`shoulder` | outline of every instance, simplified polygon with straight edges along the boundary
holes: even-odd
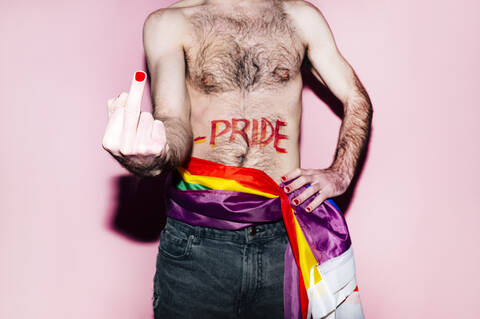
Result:
[[[160,41],[165,45],[169,44],[182,45],[186,27],[186,18],[182,7],[168,7],[166,8],[162,8],[152,12],[147,16],[144,22],[143,29],[144,44],[147,45],[150,43],[156,43]]]
[[[303,40],[308,43],[310,39],[314,36],[325,32],[329,32],[329,26],[321,10],[310,2],[302,0],[288,0],[283,3],[284,10],[292,21],[297,31]]]
[[[167,7],[156,10],[150,13],[145,20],[144,25],[144,31],[154,30],[156,31],[150,33],[167,33],[177,37],[183,38],[183,36],[188,26],[188,21],[189,17],[192,13],[202,9],[204,5],[204,0],[182,0],[174,3]]]
[[[168,22],[175,22],[172,20],[180,20],[185,19],[187,11],[190,9],[200,6],[204,4],[204,0],[181,0],[171,4],[167,7],[161,8],[154,11],[150,13],[147,17],[146,21],[151,20],[155,20],[162,19],[171,20]]]
[[[180,0],[167,7],[170,8],[181,8],[192,7],[204,4],[204,0]]]
[[[185,18],[183,14],[179,9],[171,8],[162,8],[150,13],[146,18],[143,27],[143,43],[145,54],[147,61],[154,61],[163,56],[172,56],[172,54],[178,54],[183,50],[185,41]]]
[[[293,21],[301,27],[310,31],[317,31],[315,30],[308,30],[313,27],[324,26],[326,23],[324,16],[320,9],[314,5],[306,1],[300,0],[291,0],[284,2],[284,9]]]
[[[162,8],[152,12],[146,17],[144,24],[144,28],[158,28],[160,25],[165,27],[169,27],[181,26],[183,23],[185,18],[181,8],[168,7],[166,8]]]
[[[319,8],[313,4],[307,1],[301,0],[288,0],[283,2],[284,9],[290,14],[297,18],[317,18],[322,15],[322,14]]]

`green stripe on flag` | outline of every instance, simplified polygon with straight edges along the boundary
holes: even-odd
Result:
[[[180,179],[177,183],[176,187],[180,190],[184,191],[191,190],[211,190],[211,188],[209,188],[203,185],[194,183],[188,183],[186,182],[182,179]]]

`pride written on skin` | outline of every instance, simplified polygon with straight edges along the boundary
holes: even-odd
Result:
[[[229,142],[233,142],[237,136],[240,136],[246,143],[250,147],[255,146],[264,147],[273,141],[273,146],[278,153],[287,153],[286,149],[279,146],[280,141],[283,139],[288,139],[288,136],[280,133],[280,129],[284,126],[287,126],[287,123],[276,119],[275,125],[271,123],[268,119],[262,117],[261,119],[253,119],[233,118],[230,120],[212,120],[211,123],[210,146],[215,147],[217,138],[230,133],[228,140]],[[207,137],[205,136],[199,136],[194,139],[194,143],[197,144],[205,142]]]

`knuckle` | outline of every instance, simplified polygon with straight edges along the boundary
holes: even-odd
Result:
[[[148,155],[156,155],[157,151],[156,145],[151,143],[147,145],[146,146],[146,151]]]
[[[102,146],[106,151],[107,149],[107,151],[112,149],[113,148],[113,144],[111,139],[107,138],[104,138],[102,141]]]
[[[303,202],[311,196],[308,194],[303,193],[301,194],[296,198],[301,202]]]
[[[312,175],[312,180],[318,182],[322,180],[322,173],[320,172],[317,173]]]
[[[152,153],[156,155],[160,154],[162,151],[164,147],[164,144],[158,143],[153,143],[152,148]]]
[[[159,132],[163,132],[165,129],[164,123],[160,120],[154,119],[153,120],[153,126],[154,124]],[[151,117],[153,118],[153,116]]]
[[[123,148],[120,148],[119,153],[124,156],[132,156],[134,153],[132,151],[125,147],[121,147]]]
[[[307,188],[306,192],[307,192],[309,197],[313,196],[318,193],[318,191],[315,187],[311,186]]]
[[[146,149],[144,145],[142,144],[138,144],[135,148],[135,153],[139,155],[144,155],[144,154],[146,151]]]
[[[119,149],[115,144],[111,143],[102,143],[102,148],[113,155],[115,155],[119,154]]]
[[[323,187],[324,193],[327,192],[332,192],[335,187],[330,183],[328,183]]]
[[[296,184],[296,185],[300,186],[305,184],[307,180],[305,176],[303,175],[301,176],[298,178],[297,177]]]
[[[151,113],[147,111],[143,111],[142,110],[141,115],[148,118],[152,118],[153,120],[153,117]]]
[[[149,149],[147,149],[143,151],[140,155],[146,157],[153,157],[154,155],[154,153]]]
[[[317,206],[321,204],[325,199],[325,195],[323,194],[318,195],[315,199],[315,205]]]
[[[152,155],[153,151],[151,146],[144,144],[146,143],[141,143],[138,147],[136,151],[137,154],[141,156],[148,156]]]

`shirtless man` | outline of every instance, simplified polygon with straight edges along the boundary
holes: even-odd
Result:
[[[343,194],[352,180],[360,153],[367,143],[373,110],[367,93],[352,68],[339,52],[327,23],[319,10],[308,2],[300,0],[184,0],[150,14],[145,21],[143,32],[147,65],[150,72],[154,113],[140,112],[140,105],[146,79],[144,73],[137,72],[129,92],[108,101],[109,119],[102,145],[128,170],[140,176],[155,176],[181,166],[192,156],[230,166],[241,166],[262,170],[277,183],[293,181],[284,188],[286,193],[291,193],[307,184],[312,185],[291,201],[297,206],[311,199],[306,210],[312,211],[327,199]],[[179,288],[191,269],[187,261],[168,267],[169,261],[157,261],[155,312],[156,318],[212,318],[244,315],[249,318],[279,318],[283,316],[282,264],[286,241],[284,237],[277,240],[282,244],[269,252],[262,246],[263,257],[262,280],[261,285],[250,285],[244,274],[218,283],[204,277],[198,281],[185,283],[191,291],[190,295]],[[327,169],[300,169],[299,145],[302,82],[300,67],[305,57],[310,61],[312,73],[344,104],[344,117],[340,130],[335,159]],[[216,256],[209,256],[211,263],[205,267],[218,274]],[[264,231],[278,232],[274,223],[265,225]],[[229,295],[227,290],[235,290],[238,281],[240,293]],[[222,256],[217,256],[221,265],[229,261]],[[176,222],[177,228],[185,229],[189,225]],[[268,273],[268,267],[273,267],[270,271],[282,275],[275,277]],[[247,287],[258,289],[247,294]],[[255,228],[249,227],[248,232],[255,234]],[[245,262],[245,250],[239,263]],[[261,287],[268,288],[268,292],[257,290]],[[158,268],[169,269],[160,274]],[[252,255],[259,260],[258,251]],[[209,286],[219,285],[213,291]]]

